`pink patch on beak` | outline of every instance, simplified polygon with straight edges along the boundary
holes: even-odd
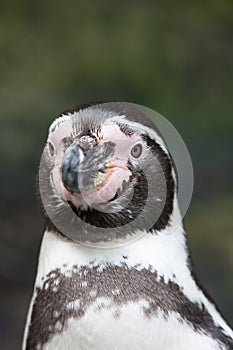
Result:
[[[131,173],[129,169],[125,167],[122,167],[114,166],[111,174],[102,187],[98,190],[93,192],[94,193],[84,194],[86,193],[81,194],[83,199],[87,204],[96,203],[105,203],[112,199],[115,195],[118,189],[121,188],[123,181],[129,181],[129,180]]]

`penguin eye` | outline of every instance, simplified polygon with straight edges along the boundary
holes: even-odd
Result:
[[[53,156],[55,151],[54,145],[50,142],[48,143],[49,147],[50,155]]]
[[[143,147],[142,148],[142,144],[138,143],[139,144],[134,145],[132,149],[131,150],[131,156],[135,158],[139,158],[141,156]]]

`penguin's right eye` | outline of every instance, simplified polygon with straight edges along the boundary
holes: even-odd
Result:
[[[51,156],[53,156],[55,152],[55,150],[54,145],[50,142],[48,143],[49,147],[49,151]]]
[[[131,150],[131,156],[134,158],[139,158],[141,156],[143,149],[142,145],[141,143],[137,143]]]

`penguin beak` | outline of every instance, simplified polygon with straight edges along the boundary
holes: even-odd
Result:
[[[64,187],[71,193],[84,194],[90,193],[99,189],[105,182],[111,173],[111,166],[110,155],[113,150],[114,144],[110,143],[105,143],[101,145],[95,145],[92,147],[84,154],[84,151],[82,147],[76,143],[71,144],[65,152],[61,168],[61,176]]]
[[[76,192],[80,193],[79,184],[79,174],[78,170],[81,163],[84,157],[84,154],[82,149],[76,144],[72,144],[66,151],[63,160],[61,171],[62,181],[66,189],[71,193]]]

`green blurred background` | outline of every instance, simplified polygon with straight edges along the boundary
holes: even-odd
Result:
[[[14,0],[9,2],[2,0],[0,4],[0,167],[0,215],[0,281],[1,285],[0,332],[0,349],[19,349],[26,314],[34,279],[40,242],[42,235],[42,221],[37,207],[35,195],[35,177],[48,126],[56,115],[74,104],[89,100],[114,100],[138,103],[156,110],[169,119],[181,134],[191,154],[195,176],[195,186],[192,204],[186,217],[186,225],[189,241],[198,274],[202,282],[216,301],[229,323],[233,325],[233,221],[232,217],[233,191],[232,135],[233,129],[232,111],[233,107],[233,2],[228,0],[158,1],[55,1]]]

